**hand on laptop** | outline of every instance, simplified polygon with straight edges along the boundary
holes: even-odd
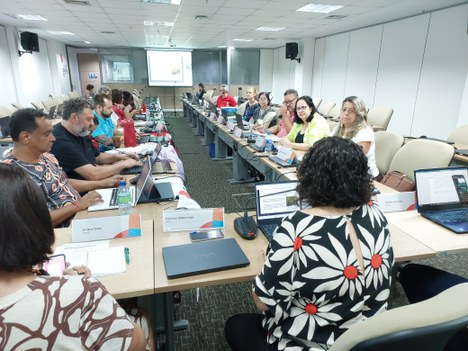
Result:
[[[128,158],[122,161],[121,161],[124,168],[128,168],[136,166],[141,166],[142,164],[141,160],[138,157],[138,160],[132,158]]]
[[[110,177],[99,181],[99,188],[111,188],[118,187],[120,183],[121,180],[125,180],[125,177],[120,175],[116,175],[111,177]]]
[[[84,210],[91,206],[96,204],[102,202],[102,197],[98,192],[94,191],[90,191],[78,200],[77,204],[81,210]]]

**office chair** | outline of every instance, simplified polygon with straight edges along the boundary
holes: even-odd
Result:
[[[335,105],[330,111],[328,115],[328,118],[336,122],[337,122],[340,120],[341,112],[341,106],[337,105]]]
[[[386,107],[374,107],[369,110],[367,116],[367,120],[368,124],[372,127],[374,131],[386,130],[388,126],[390,120],[393,114],[393,109]]]
[[[389,166],[388,172],[397,171],[408,176],[412,180],[414,181],[414,170],[419,169],[443,167],[447,167],[450,163],[454,154],[454,147],[446,143],[432,140],[422,139],[416,139],[405,144],[396,152]]]
[[[442,351],[452,336],[456,333],[465,329],[468,325],[468,303],[466,298],[468,294],[468,283],[463,283],[452,287],[434,297],[418,303],[404,306],[383,312],[356,324],[338,338],[329,350],[330,351]]]
[[[25,108],[21,105],[22,104],[15,102],[17,103],[11,103],[11,104],[15,109],[16,110]]]
[[[237,113],[241,115],[243,115],[246,107],[247,102],[243,102],[245,103],[240,104],[237,109]]]
[[[321,114],[323,117],[328,118],[330,113],[330,112],[336,104],[337,103],[331,102],[321,102],[321,103],[317,109],[320,115]]]
[[[210,101],[211,97],[213,96],[214,90],[210,89],[209,90],[208,89],[204,95],[205,102],[206,100],[207,102]]]
[[[57,106],[61,103],[56,99],[52,98],[50,99],[42,100],[42,104],[47,112],[49,112],[52,107],[55,106]]]
[[[459,144],[468,145],[468,124],[464,125],[462,125],[458,127],[450,133],[447,139],[449,141],[451,141]]]
[[[312,100],[316,108],[318,108],[320,105],[322,101],[322,98],[314,97],[313,96]]]
[[[41,101],[37,101],[35,102],[31,102],[31,105],[36,109],[42,112],[44,112],[45,108],[42,102]]]
[[[0,118],[7,117],[7,116],[11,116],[12,112],[10,109],[3,106],[0,106]]]
[[[81,98],[81,94],[75,91],[71,91],[73,92],[69,92],[68,95],[71,99],[76,98]]]
[[[380,175],[384,175],[388,170],[396,152],[401,148],[404,142],[404,137],[401,135],[393,132],[385,131],[380,131],[375,133],[375,154],[376,164]]]

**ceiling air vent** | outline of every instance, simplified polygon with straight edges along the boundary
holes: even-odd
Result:
[[[91,6],[90,2],[85,0],[62,0],[66,3],[69,4],[80,5],[87,6]]]

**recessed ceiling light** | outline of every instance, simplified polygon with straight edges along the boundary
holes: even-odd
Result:
[[[141,2],[148,3],[165,4],[176,5],[180,5],[181,0],[141,0]]]
[[[261,31],[276,32],[286,29],[283,27],[259,27],[255,30],[257,31]]]
[[[297,11],[304,12],[325,13],[329,13],[333,11],[337,10],[343,7],[342,5],[335,5],[319,4],[315,4],[311,3],[309,4],[296,10]]]
[[[232,39],[233,41],[242,42],[252,42],[253,40],[254,39],[249,39],[235,38],[237,39]]]
[[[219,48],[226,48],[229,46],[222,45],[220,46],[217,47]]]
[[[146,35],[146,38],[151,39],[167,39],[170,37],[167,35]]]
[[[74,33],[66,31],[47,31],[48,33],[56,35],[74,35]]]
[[[174,26],[174,22],[160,21],[156,21],[155,24],[159,26],[163,26],[172,27]]]
[[[8,16],[17,19],[21,20],[40,21],[48,21],[47,19],[39,15],[33,15],[15,14],[5,14]]]
[[[152,21],[144,21],[144,25],[147,26],[153,26],[154,24],[154,22]]]
[[[91,42],[89,41],[83,41],[83,43],[87,44],[91,44]]]

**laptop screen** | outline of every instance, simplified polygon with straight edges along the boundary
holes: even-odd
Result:
[[[136,184],[136,193],[137,199],[136,203],[137,203],[142,193],[145,189],[145,184],[149,183],[148,180],[152,174],[152,170],[153,166],[157,159],[161,150],[161,145],[157,143],[154,152],[149,156],[147,158],[144,163],[139,177]]]
[[[415,171],[415,178],[418,204],[418,208],[425,209],[447,207],[458,207],[461,205],[468,205],[468,188],[467,184],[468,178],[468,167],[450,167],[448,168],[424,169]]]
[[[256,205],[257,219],[258,221],[268,219],[281,218],[290,213],[301,209],[297,202],[297,194],[296,190],[297,184],[296,180],[289,182],[283,182],[260,184],[256,184]]]

